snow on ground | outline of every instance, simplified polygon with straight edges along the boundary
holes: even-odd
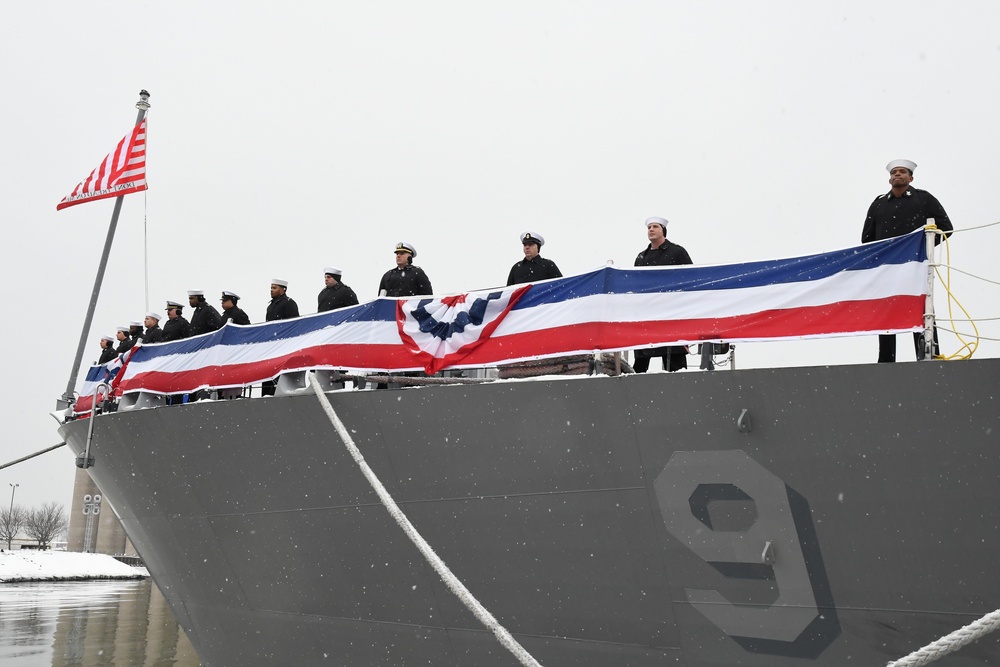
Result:
[[[0,552],[0,582],[56,580],[113,579],[141,578],[149,576],[145,568],[127,565],[108,555],[89,553],[20,550]]]

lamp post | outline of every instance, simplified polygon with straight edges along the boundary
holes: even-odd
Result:
[[[12,510],[14,498],[15,491],[19,484],[13,483],[9,483],[12,489],[10,506],[9,510],[8,519],[9,522],[12,518]],[[11,547],[11,538],[14,536],[8,535],[8,552]]]

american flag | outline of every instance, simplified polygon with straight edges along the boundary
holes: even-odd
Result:
[[[57,211],[78,204],[147,190],[145,177],[146,163],[146,119],[144,118],[133,130],[120,141],[114,151],[108,154],[97,168],[66,197],[57,206]]]

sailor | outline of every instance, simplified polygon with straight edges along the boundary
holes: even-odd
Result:
[[[143,321],[129,321],[129,337],[133,340],[133,345],[137,342],[143,339],[144,325]]]
[[[114,359],[117,354],[113,345],[115,340],[112,336],[105,335],[100,338],[101,355],[97,363],[101,365],[105,364]]]
[[[151,311],[147,313],[144,319],[145,329],[141,339],[144,344],[158,343],[163,341],[163,334],[162,330],[159,326],[159,321],[163,318],[159,313]]]
[[[342,271],[335,267],[325,267],[325,286],[318,296],[318,312],[324,312],[338,309],[353,305],[357,305],[359,301],[354,291],[348,286],[341,282]]]
[[[222,325],[222,318],[218,311],[206,301],[203,290],[188,290],[189,304],[194,310],[190,322],[190,335],[194,336],[218,330]]]
[[[190,336],[190,323],[183,317],[182,312],[183,305],[177,302],[171,301],[167,301],[166,305],[168,320],[163,327],[163,342],[185,339]]]
[[[287,296],[286,292],[288,284],[286,280],[276,278],[271,280],[270,291],[272,298],[266,310],[266,321],[284,320],[299,317],[299,312],[296,302]]]
[[[379,285],[379,296],[398,297],[406,297],[420,295],[431,295],[433,291],[430,280],[426,274],[419,266],[413,265],[413,260],[416,256],[415,246],[405,242],[398,242],[395,247],[396,266],[384,274]]]
[[[885,165],[889,175],[890,191],[875,198],[868,210],[862,233],[862,244],[903,235],[925,226],[928,218],[934,218],[934,224],[948,236],[953,229],[952,223],[938,200],[929,192],[911,187],[913,173],[917,165],[910,160],[896,159]],[[895,362],[896,335],[879,335],[879,352],[878,363]],[[913,333],[917,360],[923,359],[925,347],[923,333]],[[933,352],[936,357],[939,353],[937,333],[935,328]],[[935,238],[936,245],[941,239],[940,235]]]
[[[539,256],[540,249],[544,244],[544,238],[535,232],[523,232],[520,237],[523,249],[524,259],[514,264],[510,270],[507,281],[507,285],[521,284],[554,278],[562,277],[562,274],[554,261]]]
[[[119,326],[117,329],[116,336],[118,344],[115,350],[116,354],[123,354],[132,348],[135,343],[135,339],[130,336],[130,326]]]
[[[296,302],[286,295],[288,281],[281,279],[273,278],[270,287],[270,291],[272,298],[266,310],[266,321],[283,320],[300,317]],[[276,391],[276,384],[274,380],[262,382],[262,396],[269,396],[274,395]]]
[[[647,219],[645,223],[649,243],[646,249],[639,253],[634,262],[634,267],[684,265],[693,263],[685,248],[666,239],[668,220],[655,216]],[[687,350],[685,346],[663,346],[655,348],[637,349],[634,354],[634,371],[641,373],[647,372],[652,357],[662,357],[663,368],[671,372],[687,368]]]
[[[229,322],[240,325],[250,325],[250,320],[246,313],[236,305],[240,299],[239,295],[231,291],[222,291],[221,303],[223,310],[222,316],[223,324]]]

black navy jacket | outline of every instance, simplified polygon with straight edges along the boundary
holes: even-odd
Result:
[[[634,266],[659,266],[693,264],[693,263],[687,251],[681,246],[667,240],[658,248],[654,250],[650,243],[645,250],[639,253],[634,262]]]
[[[562,274],[555,262],[537,255],[533,260],[523,259],[512,266],[508,276],[507,285],[521,284],[554,278],[561,278]]]
[[[211,305],[205,302],[201,302],[195,308],[190,323],[190,335],[194,336],[218,330],[222,325],[223,321],[218,311]]]
[[[117,352],[113,346],[109,345],[107,348],[103,348],[99,359],[98,364],[104,364],[109,362],[117,356]]]
[[[125,336],[124,340],[120,341],[115,351],[119,354],[125,353],[133,347],[137,339],[133,338],[129,336]]]
[[[909,187],[901,197],[895,197],[891,191],[876,198],[869,208],[862,232],[862,243],[866,243],[901,236],[925,226],[927,218],[934,218],[936,226],[943,231],[951,232],[954,228],[942,206],[934,196],[923,190]],[[936,243],[940,243],[940,237],[936,237]]]
[[[158,343],[163,341],[163,332],[158,324],[146,329],[141,338],[143,344]]]
[[[336,284],[324,288],[318,295],[318,308],[317,312],[325,312],[353,305],[357,305],[359,301],[354,291],[348,286],[338,281]]]
[[[290,298],[285,294],[272,299],[267,308],[265,321],[284,320],[299,317],[299,312],[296,302]]]
[[[385,296],[394,297],[404,297],[433,294],[431,283],[427,275],[419,266],[409,265],[403,268],[395,267],[383,275],[379,285],[379,295],[385,289]]]
[[[223,326],[228,320],[239,325],[250,325],[250,320],[247,314],[241,309],[235,306],[231,308],[223,310],[222,319]]]
[[[168,319],[162,329],[162,339],[164,342],[184,339],[191,336],[190,324],[184,317],[180,316],[175,319]]]

